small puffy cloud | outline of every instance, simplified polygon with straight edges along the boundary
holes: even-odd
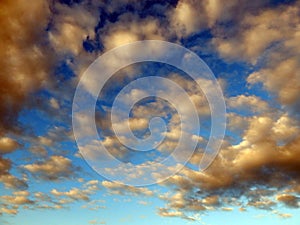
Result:
[[[77,188],[72,188],[70,191],[64,192],[57,191],[56,189],[52,189],[51,192],[52,195],[57,196],[63,196],[71,198],[69,199],[78,200],[83,200],[88,201],[89,199],[89,198],[86,192],[81,190]]]
[[[24,208],[29,207],[27,206],[34,205],[35,203],[35,201],[29,198],[30,193],[27,191],[17,191],[12,193],[14,194],[12,195],[5,195],[1,196],[1,204],[2,208],[0,208],[0,213],[12,214],[14,215],[18,213],[18,210],[21,205]]]
[[[170,34],[165,27],[161,25],[161,21],[160,21],[153,17],[140,18],[139,16],[129,13],[125,13],[119,17],[119,20],[111,26],[107,26],[102,30],[102,34],[105,34],[103,39],[103,43],[106,50],[136,41],[148,39],[149,40],[164,40]]]
[[[159,208],[158,211],[158,215],[162,216],[163,217],[179,217],[183,219],[185,219],[191,221],[200,220],[196,217],[198,216],[187,216],[184,212],[176,210],[174,210],[167,208]]]
[[[241,95],[233,97],[232,97],[227,100],[227,106],[233,109],[242,110],[243,110],[246,112],[252,111],[253,112],[261,113],[266,112],[270,110],[267,102],[265,101],[264,101],[257,96],[250,96]]]
[[[113,194],[124,195],[128,194],[133,195],[142,195],[151,196],[155,193],[147,188],[141,187],[128,186],[120,183],[107,181],[103,181],[102,183],[102,187],[103,186],[109,190],[109,192]]]
[[[247,203],[249,204],[247,205],[252,206],[259,209],[269,210],[273,209],[271,208],[276,205],[276,202],[273,201],[267,198],[262,197],[262,198],[256,201],[251,201]]]
[[[114,125],[114,129],[118,130],[118,132],[124,132],[124,133],[128,130],[128,126],[132,131],[142,130],[146,129],[148,126],[149,121],[147,119],[143,118],[130,118],[127,120],[120,121]]]
[[[60,107],[59,103],[58,103],[57,99],[53,98],[52,97],[49,101],[49,105],[54,109],[59,109]]]
[[[11,189],[25,189],[29,187],[25,181],[18,178],[8,173],[6,174],[0,175],[0,182],[2,182],[6,188]]]
[[[0,140],[0,154],[5,154],[10,153],[14,151],[21,146],[20,145],[16,140],[15,140],[11,138],[7,137],[1,137]]]
[[[222,207],[221,210],[224,211],[233,211],[233,208],[227,207]]]
[[[283,203],[287,206],[293,208],[299,208],[300,204],[299,205],[300,200],[299,197],[293,195],[285,194],[281,194],[283,195],[278,195],[276,198],[278,201]]]
[[[49,146],[51,146],[53,144],[53,140],[50,139],[50,138],[42,136],[40,136],[37,138],[37,142],[42,145]]]
[[[112,49],[113,47],[117,47],[126,44],[136,41],[140,40],[139,39],[138,35],[133,33],[128,32],[128,30],[122,30],[114,32],[110,37],[109,35],[107,38],[106,42],[107,49]]]
[[[66,191],[60,191],[56,189],[53,189],[49,192],[54,196],[60,199],[60,201],[64,201],[69,202],[80,200],[89,201],[92,194],[96,193],[97,190],[99,190],[99,186],[100,184],[98,180],[92,180],[85,182],[82,186],[82,188],[71,188],[70,190]]]
[[[26,182],[25,181],[18,178],[11,174],[10,173],[9,171],[11,168],[12,163],[11,160],[0,157],[0,182],[2,182],[7,189],[24,189],[28,187]]]
[[[102,204],[106,203],[105,202],[105,200],[99,199],[95,200],[93,200],[89,201],[85,204],[81,206],[81,208],[88,209],[94,211],[98,211],[100,209],[106,209],[106,206]]]
[[[17,209],[12,209],[4,207],[1,207],[0,210],[1,213],[3,213],[15,215],[19,212],[18,211]]]
[[[158,214],[163,217],[180,217],[184,215],[183,212],[179,211],[170,211],[167,209],[163,208],[159,208]]]
[[[293,215],[289,213],[283,213],[276,210],[272,210],[274,211],[272,212],[280,218],[285,219],[291,218]]]
[[[208,196],[203,199],[202,202],[204,204],[210,206],[216,206],[220,204],[220,201],[219,196],[215,195],[211,195],[213,196]]]
[[[31,164],[25,165],[23,167],[34,175],[36,175],[42,178],[42,179],[51,180],[57,180],[63,178],[68,178],[74,174],[75,169],[72,164],[71,160],[62,156],[52,156],[46,160],[39,162]]]
[[[2,198],[7,204],[14,205],[18,205],[31,204],[35,203],[33,201],[27,198],[27,196],[17,195],[19,196],[2,196]]]

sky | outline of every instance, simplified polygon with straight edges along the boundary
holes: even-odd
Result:
[[[300,225],[300,94],[300,1],[279,0],[203,0],[199,1],[187,0],[148,1],[126,0],[111,1],[83,0],[35,0],[30,3],[25,0],[1,0],[0,6],[0,223],[4,225],[86,225],[93,224],[124,225],[173,224],[230,225],[245,224]],[[135,55],[142,57],[178,60],[183,64],[181,68],[158,60],[125,62]],[[221,140],[213,145],[217,157],[210,157],[209,166],[203,170],[198,167],[213,152],[207,150],[210,140],[216,141],[214,131]],[[188,51],[181,57],[170,54],[182,46]],[[200,58],[201,64],[191,64],[193,57]],[[107,71],[114,71],[106,81]],[[182,68],[191,68],[192,75]],[[201,71],[195,78],[194,71]],[[174,46],[171,50],[165,46]]]

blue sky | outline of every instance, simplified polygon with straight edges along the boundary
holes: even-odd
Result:
[[[58,1],[36,0],[30,6],[26,0],[1,1],[0,18],[0,194],[0,224],[44,225],[135,224],[201,224],[206,225],[245,224],[299,225],[300,221],[300,110],[300,62],[299,58],[300,28],[300,1],[283,1],[257,0],[251,1],[191,0],[146,1],[124,0],[110,2],[81,0]],[[161,44],[149,45],[146,52],[136,48],[118,47],[144,40],[166,41],[184,47],[202,59],[201,72],[195,81],[189,74],[173,66],[158,62],[143,62],[121,67],[131,56],[148,54],[148,50],[152,52],[148,57],[163,57],[173,59]],[[226,115],[226,128],[224,137],[217,156],[206,170],[202,171],[198,169],[212,134],[212,120],[214,113],[219,113],[219,121]],[[86,96],[80,95],[81,103],[90,103],[91,98],[96,104],[95,113],[88,117],[87,107],[77,108],[73,101],[79,88]],[[119,68],[105,83],[99,95],[94,94],[95,88],[105,76],[105,70]],[[226,113],[209,101],[209,96],[218,96],[219,91],[226,106]],[[110,50],[119,52],[102,66],[96,63]],[[96,71],[96,77],[87,79],[92,62],[104,70]],[[119,164],[111,169],[112,163],[99,147],[101,145]],[[126,105],[133,102],[134,106],[128,113],[128,119],[122,117]],[[140,140],[139,145],[127,132],[128,125],[134,136]],[[115,101],[121,92],[119,107],[114,112]],[[187,53],[182,58],[183,65],[190,63]],[[90,121],[95,125],[98,137],[94,137]],[[74,122],[81,126],[81,130],[74,133]],[[157,123],[150,122],[155,116],[163,119]],[[200,120],[200,129],[196,123],[193,114]],[[155,143],[142,142],[150,137]],[[187,154],[195,142],[192,155]],[[159,122],[165,123],[165,131],[161,127]],[[153,182],[146,186],[149,176]],[[206,78],[210,71],[213,79]],[[177,146],[181,146],[179,153],[175,151]],[[196,107],[191,109],[189,101]],[[171,159],[168,164],[163,159]],[[162,137],[161,144],[156,143]]]

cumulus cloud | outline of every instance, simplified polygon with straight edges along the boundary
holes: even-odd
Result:
[[[8,214],[17,214],[18,212],[19,207],[24,207],[35,204],[35,201],[29,198],[30,193],[27,191],[17,191],[10,195],[5,195],[1,196],[0,208],[0,212]]]
[[[290,191],[290,186],[296,188],[299,181],[298,171],[299,169],[299,150],[297,146],[299,142],[299,134],[297,122],[292,126],[285,126],[283,120],[293,120],[286,115],[282,115],[277,119],[265,116],[257,116],[249,117],[248,125],[239,144],[226,146],[221,151],[218,157],[206,171],[200,172],[187,168],[183,169],[180,173],[169,178],[165,183],[168,186],[173,187],[176,192],[173,196],[162,197],[167,203],[167,208],[183,212],[197,210],[207,210],[212,207],[220,207],[226,209],[231,206],[237,206],[241,207],[244,205],[251,206],[260,209],[271,210],[280,202],[290,207],[299,207],[299,201],[297,196],[290,194],[281,194],[275,195],[281,190]],[[246,202],[242,200],[242,196],[246,196]],[[290,128],[295,130],[289,133]],[[231,193],[229,198],[227,193]],[[279,130],[283,131],[278,133]]]
[[[20,179],[10,173],[10,170],[12,166],[12,161],[9,159],[7,159],[0,157],[0,182],[4,184],[4,186],[8,189],[24,189],[28,187],[28,186],[25,180],[24,179]],[[10,143],[8,146],[6,142],[5,143],[4,147],[9,147],[8,149],[10,150],[12,149]],[[7,148],[6,148],[5,152],[7,152]]]
[[[20,147],[20,144],[15,140],[11,138],[7,137],[1,137],[0,140],[0,154],[5,154],[10,153],[14,151],[19,147]]]
[[[278,201],[283,203],[287,206],[293,208],[298,208],[299,206],[299,197],[293,195],[285,194],[281,194],[283,195],[278,195],[277,198]]]
[[[58,180],[64,178],[69,178],[73,176],[76,171],[76,168],[72,165],[72,161],[69,159],[62,156],[50,156],[49,158],[43,161],[31,164],[24,165],[23,167],[34,175],[38,176],[43,179],[48,180]]]
[[[95,180],[91,180],[82,184],[81,187],[72,188],[67,191],[60,191],[54,188],[48,193],[46,192],[33,192],[29,190],[16,191],[9,195],[5,195],[1,196],[0,208],[0,212],[7,214],[17,214],[20,209],[34,210],[39,209],[47,210],[52,209],[57,209],[68,208],[71,203],[83,201],[86,202],[91,199],[89,198],[99,190],[99,181]],[[103,207],[104,209],[103,203],[105,203],[105,201],[98,199],[99,200],[94,200],[87,203],[89,208],[98,208]],[[103,205],[99,207],[98,203]]]
[[[5,207],[1,207],[3,208],[0,208],[0,212],[3,213],[14,215],[15,215],[19,212],[18,211],[17,209],[10,209]]]
[[[293,6],[279,6],[278,8],[272,9],[259,10],[256,7],[256,13],[253,11],[249,11],[240,17],[241,22],[235,20],[236,26],[231,29],[225,30],[226,28],[217,29],[213,43],[223,57],[231,59],[238,58],[250,61],[250,62],[255,63],[260,55],[274,42],[281,41],[292,36],[295,31],[295,25],[297,24],[297,20],[295,17],[297,13],[297,5]],[[247,4],[242,4],[238,3],[238,6],[245,7],[247,8]],[[264,5],[263,1],[261,5]]]
[[[89,196],[93,194],[98,190],[99,190],[99,181],[97,180],[90,180],[83,185],[83,189],[75,188],[73,188],[68,191],[59,191],[56,189],[52,189],[50,192],[52,195],[58,198],[66,198],[67,200],[74,201],[80,200],[89,201],[90,199],[90,197]]]
[[[297,107],[299,97],[299,93],[300,87],[298,82],[300,78],[298,72],[300,67],[299,62],[299,56],[291,57],[284,59],[284,58],[279,60],[275,59],[270,62],[271,65],[268,65],[264,68],[260,70],[249,75],[247,81],[251,84],[262,83],[265,88],[269,91],[274,94],[278,97],[279,102],[285,105],[296,105]]]
[[[263,113],[269,111],[270,109],[267,102],[263,100],[256,96],[250,96],[240,95],[238,96],[232,97],[228,99],[227,104],[227,106],[234,109],[241,110],[248,113],[252,111],[253,112]]]
[[[239,1],[235,0],[231,1],[211,0],[200,1],[188,0],[179,0],[174,10],[172,10],[168,13],[169,19],[171,23],[172,28],[176,33],[178,37],[185,37],[205,30],[210,28],[218,30],[221,23],[225,24],[229,22],[233,22],[237,23],[243,18],[246,13],[244,12],[250,12],[260,7],[264,7],[268,1]]]
[[[70,191],[64,192],[57,191],[56,189],[51,190],[51,194],[55,196],[65,196],[71,198],[73,200],[83,200],[88,201],[89,199],[88,195],[83,191],[80,190],[76,188],[72,188]]]
[[[28,198],[29,194],[29,192],[25,191],[21,191],[23,192],[16,192],[15,191],[14,196],[2,196],[2,198],[7,204],[14,205],[20,205],[29,204],[33,204],[34,202]]]
[[[205,11],[201,2],[193,1],[179,1],[175,8],[173,12],[170,13],[171,23],[173,27],[173,28],[177,33],[180,36],[185,36],[189,35],[206,27],[207,27],[207,16]]]
[[[17,178],[17,177],[11,174],[7,173],[0,175],[0,182],[2,182],[7,189],[25,189],[29,186],[28,185],[25,180]]]
[[[103,39],[103,43],[106,49],[108,50],[113,48],[119,46],[140,40],[164,40],[168,38],[169,32],[166,27],[162,26],[161,21],[154,17],[150,16],[145,18],[141,18],[137,15],[128,13],[125,13],[118,17],[118,21],[113,24],[107,25],[101,32],[106,35]]]
[[[140,195],[151,196],[154,194],[153,191],[152,191],[147,188],[142,187],[138,187],[128,186],[121,183],[107,181],[103,181],[102,183],[102,187],[103,186],[109,190],[109,192],[113,194],[124,195],[128,194],[133,195]]]
[[[299,70],[299,46],[294,43],[299,43],[299,1],[292,4],[283,5],[273,8],[265,8],[264,10],[248,11],[242,17],[240,14],[240,20],[233,20],[234,25],[231,29],[227,27],[217,26],[213,29],[215,33],[212,42],[222,57],[226,60],[243,60],[249,63],[254,64],[262,64],[257,70],[250,74],[247,80],[249,84],[263,83],[264,88],[277,96],[280,103],[286,105],[298,106],[299,92],[299,73],[296,72]],[[239,4],[239,10],[244,8],[245,4]]]

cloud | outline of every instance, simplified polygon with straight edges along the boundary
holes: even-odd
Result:
[[[96,9],[90,8],[86,8],[84,4],[75,4],[70,6],[57,3],[52,6],[56,9],[56,13],[52,22],[52,26],[49,35],[49,39],[55,50],[57,52],[61,54],[69,54],[78,55],[84,51],[82,44],[84,40],[88,37],[92,39],[95,37],[95,33],[94,29],[97,24],[98,20],[98,14]]]
[[[125,13],[118,17],[118,21],[113,24],[110,24],[100,31],[105,35],[103,39],[103,44],[106,50],[112,49],[112,48],[140,40],[163,40],[167,39],[169,33],[165,27],[161,23],[163,22],[154,17],[150,16],[145,18],[141,18],[137,15],[128,13]]]
[[[3,174],[7,174],[11,166],[11,161],[8,159],[6,159],[0,158],[0,172],[1,176]]]
[[[83,184],[83,189],[76,188],[72,188],[68,191],[59,191],[56,189],[52,189],[50,192],[52,195],[58,198],[60,198],[64,201],[70,202],[75,201],[82,200],[86,201],[90,201],[90,197],[89,196],[93,194],[97,191],[99,190],[99,181],[97,180],[90,180]],[[64,197],[63,199],[60,197]]]
[[[184,213],[180,211],[172,210],[165,208],[159,208],[158,211],[158,215],[162,216],[163,217],[181,217],[183,219],[190,220],[188,221],[193,221],[197,220],[197,219],[191,216],[188,216]]]
[[[99,189],[99,181],[95,180],[91,180],[81,184],[81,187],[74,187],[67,191],[59,191],[53,187],[49,194],[45,192],[35,192],[29,189],[27,190],[15,191],[10,195],[5,195],[1,196],[2,200],[0,204],[0,208],[2,207],[4,208],[0,212],[8,214],[17,214],[20,207],[24,210],[31,210],[42,209],[46,210],[53,209],[60,209],[69,207],[73,203],[82,201],[87,202],[89,209],[94,208],[106,208],[102,205],[98,205],[98,203],[105,203],[105,201],[99,199],[90,201],[92,195],[94,195]],[[85,209],[84,205],[81,207]],[[13,208],[16,211],[12,211]]]
[[[5,154],[10,153],[14,151],[19,147],[20,147],[20,144],[15,140],[11,138],[7,137],[1,137],[0,140],[0,154]]]
[[[12,164],[11,160],[0,157],[0,182],[2,182],[7,189],[24,189],[28,187],[28,186],[25,180],[22,180],[18,178],[11,174],[10,175],[10,171]]]
[[[167,211],[191,212],[218,208],[222,210],[226,208],[250,206],[258,209],[271,210],[277,206],[279,202],[291,207],[299,207],[299,201],[296,195],[281,193],[285,191],[295,192],[300,178],[298,175],[299,166],[299,162],[298,158],[300,153],[297,146],[300,139],[297,121],[285,114],[280,114],[276,116],[273,114],[269,116],[252,116],[247,118],[247,126],[242,136],[242,140],[237,144],[229,144],[224,146],[221,150],[218,156],[211,166],[205,172],[200,172],[186,167],[177,174],[169,178],[164,184],[171,188],[175,194],[166,196],[160,196],[162,200],[166,201],[166,207]]]
[[[277,204],[273,201],[267,198],[263,197],[261,199],[254,201],[249,201],[248,204],[250,206],[252,206],[259,209],[269,210],[273,209],[271,208]]]
[[[296,110],[298,105],[299,93],[299,76],[297,72],[299,69],[299,45],[295,44],[299,42],[299,1],[289,4],[285,4],[274,7],[257,9],[255,13],[253,10],[247,11],[242,15],[237,16],[232,22],[235,26],[225,27],[218,25],[212,29],[214,35],[212,42],[219,54],[226,60],[243,60],[251,64],[259,64],[257,70],[250,74],[247,79],[247,82],[252,85],[260,82],[266,90],[274,94],[278,99],[281,104],[291,106]],[[241,12],[251,6],[244,3],[238,5],[239,12]],[[262,1],[262,5],[266,4]]]
[[[24,207],[35,204],[35,201],[29,198],[30,193],[27,191],[17,191],[12,193],[14,194],[12,195],[5,195],[1,196],[0,211],[1,212],[3,213],[16,215],[20,206]]]
[[[287,206],[293,208],[299,208],[300,204],[299,206],[299,197],[297,197],[293,195],[286,194],[282,194],[277,196],[277,200],[283,203]]]
[[[94,211],[98,211],[100,209],[106,209],[106,207],[107,206],[103,205],[106,201],[101,199],[95,199],[97,200],[93,200],[89,201],[85,204],[81,206],[81,208],[88,209]]]
[[[29,193],[25,195],[16,193],[15,196],[2,196],[2,200],[6,203],[12,205],[20,205],[29,204],[33,204],[34,202],[27,197],[29,194]]]
[[[283,213],[276,210],[274,210],[273,213],[277,215],[278,215],[279,218],[287,219],[292,217],[294,215],[287,213]]]
[[[126,195],[140,195],[151,196],[154,194],[153,191],[143,187],[140,187],[128,186],[120,183],[107,181],[103,181],[101,185],[108,189],[111,194]]]
[[[92,225],[99,224],[106,224],[106,222],[105,221],[91,220],[90,219],[89,224],[94,224]]]
[[[206,0],[202,1],[186,0],[179,0],[174,10],[171,10],[167,13],[171,24],[172,30],[174,30],[179,38],[189,36],[194,34],[208,29],[212,29],[218,31],[221,25],[231,22],[238,24],[241,19],[248,13],[254,11],[253,9],[257,9],[266,5],[267,1],[239,1],[235,0],[226,2],[219,0]],[[234,51],[234,47],[230,50]]]
[[[7,189],[12,189],[10,188],[17,189],[24,189],[28,188],[27,182],[16,177],[15,176],[8,173],[6,173],[1,175],[0,176],[0,182],[2,182]]]
[[[266,90],[267,90],[274,94],[278,97],[279,102],[285,105],[298,105],[299,93],[300,87],[298,82],[300,78],[298,73],[300,66],[299,59],[296,55],[295,57],[291,57],[280,59],[281,60],[271,58],[270,65],[268,65],[264,68],[260,70],[249,75],[247,81],[251,84],[262,83]],[[284,56],[284,53],[281,55]]]
[[[184,0],[178,2],[175,9],[170,14],[170,19],[172,28],[175,30],[178,36],[187,36],[197,31],[200,31],[206,27],[207,27],[207,16],[204,8],[203,7],[204,3],[203,5],[201,2],[194,1]]]
[[[3,207],[1,209],[0,207],[0,212],[3,213],[15,215],[19,212],[18,211],[17,209],[11,209]]]
[[[45,148],[36,146],[32,146],[34,147],[29,148],[29,151],[33,153],[34,154],[44,156],[48,155],[47,154],[47,150]]]
[[[76,170],[76,169],[72,164],[71,160],[62,156],[50,156],[49,158],[43,161],[31,164],[24,165],[23,167],[34,175],[36,175],[41,178],[47,180],[58,180],[64,178],[69,178],[73,176]]]
[[[257,10],[260,8],[256,8],[256,11],[249,11],[246,13],[238,15],[238,17],[232,22],[236,24],[231,29],[227,29],[224,27],[215,28],[215,36],[212,41],[212,42],[216,47],[221,56],[228,59],[243,59],[252,63],[256,63],[260,55],[273,43],[281,41],[293,35],[295,26],[297,23],[297,19],[295,19],[297,12],[297,5],[293,6],[280,6],[276,8],[268,8],[264,10]],[[241,12],[245,9],[252,7],[244,3],[243,4],[237,3],[239,8],[235,8]],[[253,1],[254,4],[258,4],[255,7],[259,6],[259,2]],[[262,0],[261,5],[265,4]],[[240,16],[239,20],[236,19]]]
[[[231,131],[235,131],[239,134],[243,133],[247,128],[248,127],[250,118],[248,117],[243,116],[235,113],[228,113],[227,116],[228,121],[227,124],[227,129],[229,129]]]
[[[47,79],[53,60],[52,55],[49,48],[44,44],[47,40],[46,28],[49,21],[50,12],[48,1],[38,0],[29,8],[26,0],[19,0],[13,3],[9,1],[2,2],[2,6],[0,18],[1,33],[0,56],[1,60],[0,64],[1,70],[0,75],[1,79],[0,110],[0,132],[2,133],[7,129],[12,129],[19,111],[25,103],[30,94],[39,89]]]
[[[184,215],[182,212],[178,211],[168,211],[167,209],[163,208],[159,208],[158,214],[161,216],[166,217],[180,217]]]
[[[70,191],[64,192],[60,192],[55,189],[53,189],[51,190],[51,194],[58,197],[59,196],[64,196],[69,198],[73,200],[81,200],[88,201],[89,199],[88,195],[85,192],[85,191],[80,190],[76,188],[72,188]]]
[[[231,97],[227,100],[227,106],[230,108],[244,111],[245,112],[249,113],[249,111],[251,111],[255,113],[262,113],[266,112],[270,110],[268,103],[265,101],[256,96],[251,95],[253,96],[237,95],[239,96]]]

